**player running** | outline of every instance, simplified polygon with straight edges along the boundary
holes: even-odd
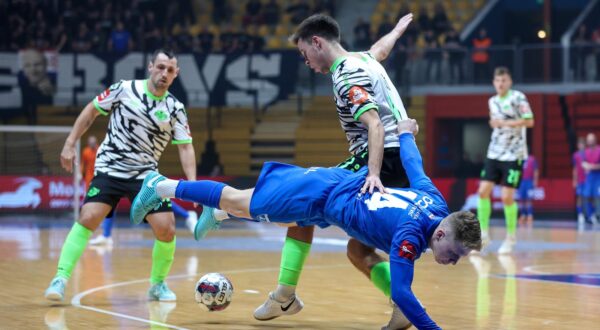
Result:
[[[121,81],[113,85],[88,103],[78,117],[61,153],[61,165],[70,173],[75,157],[75,144],[99,115],[111,115],[107,134],[98,151],[95,166],[95,175],[88,190],[79,218],[70,231],[63,245],[56,274],[45,293],[45,297],[50,300],[63,300],[66,283],[86,246],[92,233],[117,204],[121,197],[126,196],[132,199],[139,192],[143,179],[152,171],[156,170],[162,153],[170,141],[178,146],[181,163],[186,176],[190,180],[196,180],[196,160],[184,105],[167,91],[179,72],[176,55],[167,50],[161,49],[154,52],[148,66],[149,76],[147,80]],[[152,300],[175,301],[177,296],[167,286],[165,280],[173,262],[175,250],[175,221],[169,200],[161,200],[153,210],[144,215],[156,237],[152,253],[152,265],[150,277],[151,286],[147,296]]]
[[[432,249],[436,262],[444,265],[457,263],[460,258],[481,247],[481,234],[479,222],[473,213],[466,211],[450,213],[443,197],[423,171],[421,156],[415,144],[413,134],[419,130],[415,120],[405,120],[398,123],[401,161],[410,179],[410,189],[387,188],[385,192],[362,192],[367,169],[363,169],[355,173],[345,169],[335,168],[305,168],[279,163],[265,163],[255,189],[239,190],[214,181],[198,181],[194,182],[170,180],[157,173],[150,174],[146,179],[141,191],[135,199],[130,212],[132,222],[138,222],[164,198],[176,197],[180,199],[202,203],[205,207],[198,228],[216,228],[219,224],[213,208],[219,208],[237,217],[281,223],[296,223],[301,226],[316,225],[323,227],[334,225],[343,229],[351,236],[389,253],[390,259],[392,299],[410,322],[403,326],[409,327],[411,323],[419,329],[439,329],[437,325],[427,314],[411,290],[415,262],[426,248]],[[198,238],[206,233],[195,233]]]

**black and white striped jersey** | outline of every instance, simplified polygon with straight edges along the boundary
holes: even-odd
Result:
[[[359,121],[359,117],[365,112],[372,109],[377,110],[385,131],[385,138],[384,147],[399,147],[399,142],[397,136],[397,121],[408,118],[400,96],[382,65],[374,59],[369,52],[352,53],[351,56],[338,58],[333,64],[330,70],[332,74],[334,97],[341,126],[345,132],[349,145],[349,151],[355,154],[367,148],[368,144],[368,129],[363,123]]]
[[[502,161],[513,161],[526,159],[528,154],[526,139],[526,127],[499,127],[493,129],[487,154],[487,158]],[[490,119],[512,120],[533,118],[533,114],[527,98],[522,92],[510,89],[504,97],[496,95],[490,98],[489,103]]]
[[[93,99],[93,103],[96,109],[103,115],[110,115],[109,125],[105,139],[99,147],[95,164],[95,171],[104,173],[114,177],[129,179],[143,179],[148,171],[157,169],[159,159],[170,140],[174,144],[183,144],[192,142],[187,116],[184,105],[168,92],[163,97],[156,97],[148,89],[146,80],[123,80],[114,84]]]

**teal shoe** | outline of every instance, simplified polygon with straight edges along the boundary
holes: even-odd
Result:
[[[165,302],[172,301],[176,301],[176,296],[174,292],[169,289],[166,283],[163,281],[156,284],[152,285],[148,291],[148,298],[151,300]]]
[[[195,240],[199,240],[205,237],[210,230],[216,230],[220,227],[221,221],[216,220],[213,213],[214,208],[203,206],[203,210],[201,215],[195,226],[194,231],[194,236]]]
[[[64,300],[64,296],[65,288],[67,281],[65,278],[57,276],[51,282],[48,288],[46,289],[45,294],[45,298],[52,301],[62,301]]]
[[[156,188],[157,183],[166,179],[167,178],[152,170],[145,178],[139,192],[136,196],[132,204],[130,211],[130,220],[132,224],[137,224],[141,223],[149,212],[160,204],[163,200],[157,195]]]

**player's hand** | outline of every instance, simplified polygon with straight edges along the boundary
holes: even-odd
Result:
[[[71,173],[73,168],[73,165],[76,161],[76,156],[75,147],[65,144],[62,151],[60,156],[61,160],[61,165],[67,172]]]
[[[373,174],[369,174],[366,178],[365,182],[362,188],[361,189],[361,193],[364,194],[368,191],[369,193],[373,193],[376,187],[381,193],[385,193],[386,191],[385,187],[383,185],[379,176]]]
[[[414,119],[405,119],[407,120],[402,120],[397,123],[398,129],[398,133],[401,134],[406,132],[410,132],[414,135],[418,135],[419,128],[416,120]]]
[[[412,22],[413,18],[413,14],[409,13],[401,18],[398,22],[394,29],[398,34],[398,36],[402,36],[406,30],[409,24]]]
[[[587,173],[590,170],[591,164],[587,162],[583,161],[585,162],[582,162],[582,167]]]
[[[498,119],[491,119],[489,122],[490,126],[493,128],[498,128],[504,126],[505,124],[504,120]]]

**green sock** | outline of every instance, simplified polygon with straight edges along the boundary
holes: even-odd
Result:
[[[287,237],[283,246],[280,268],[279,278],[278,280],[279,284],[296,286],[306,258],[310,252],[311,244]]]
[[[479,198],[477,212],[477,216],[480,222],[480,226],[482,231],[486,231],[486,233],[489,229],[489,223],[491,212],[491,202],[489,198]]]
[[[176,245],[176,240],[175,236],[171,242],[166,242],[155,240],[153,249],[152,254],[152,264],[151,275],[150,280],[151,284],[155,284],[164,281],[168,274],[173,263]]]
[[[379,290],[383,292],[386,297],[391,297],[391,280],[390,267],[390,263],[386,261],[387,262],[381,262],[377,264],[371,269],[370,278],[373,283]]]
[[[71,276],[73,269],[77,263],[83,252],[92,233],[92,232],[77,222],[75,222],[66,238],[61,251],[56,275],[64,278],[68,280]]]
[[[518,209],[517,203],[513,202],[513,204],[509,205],[504,205],[505,220],[506,222],[507,234],[512,235],[514,235],[517,227]]]

